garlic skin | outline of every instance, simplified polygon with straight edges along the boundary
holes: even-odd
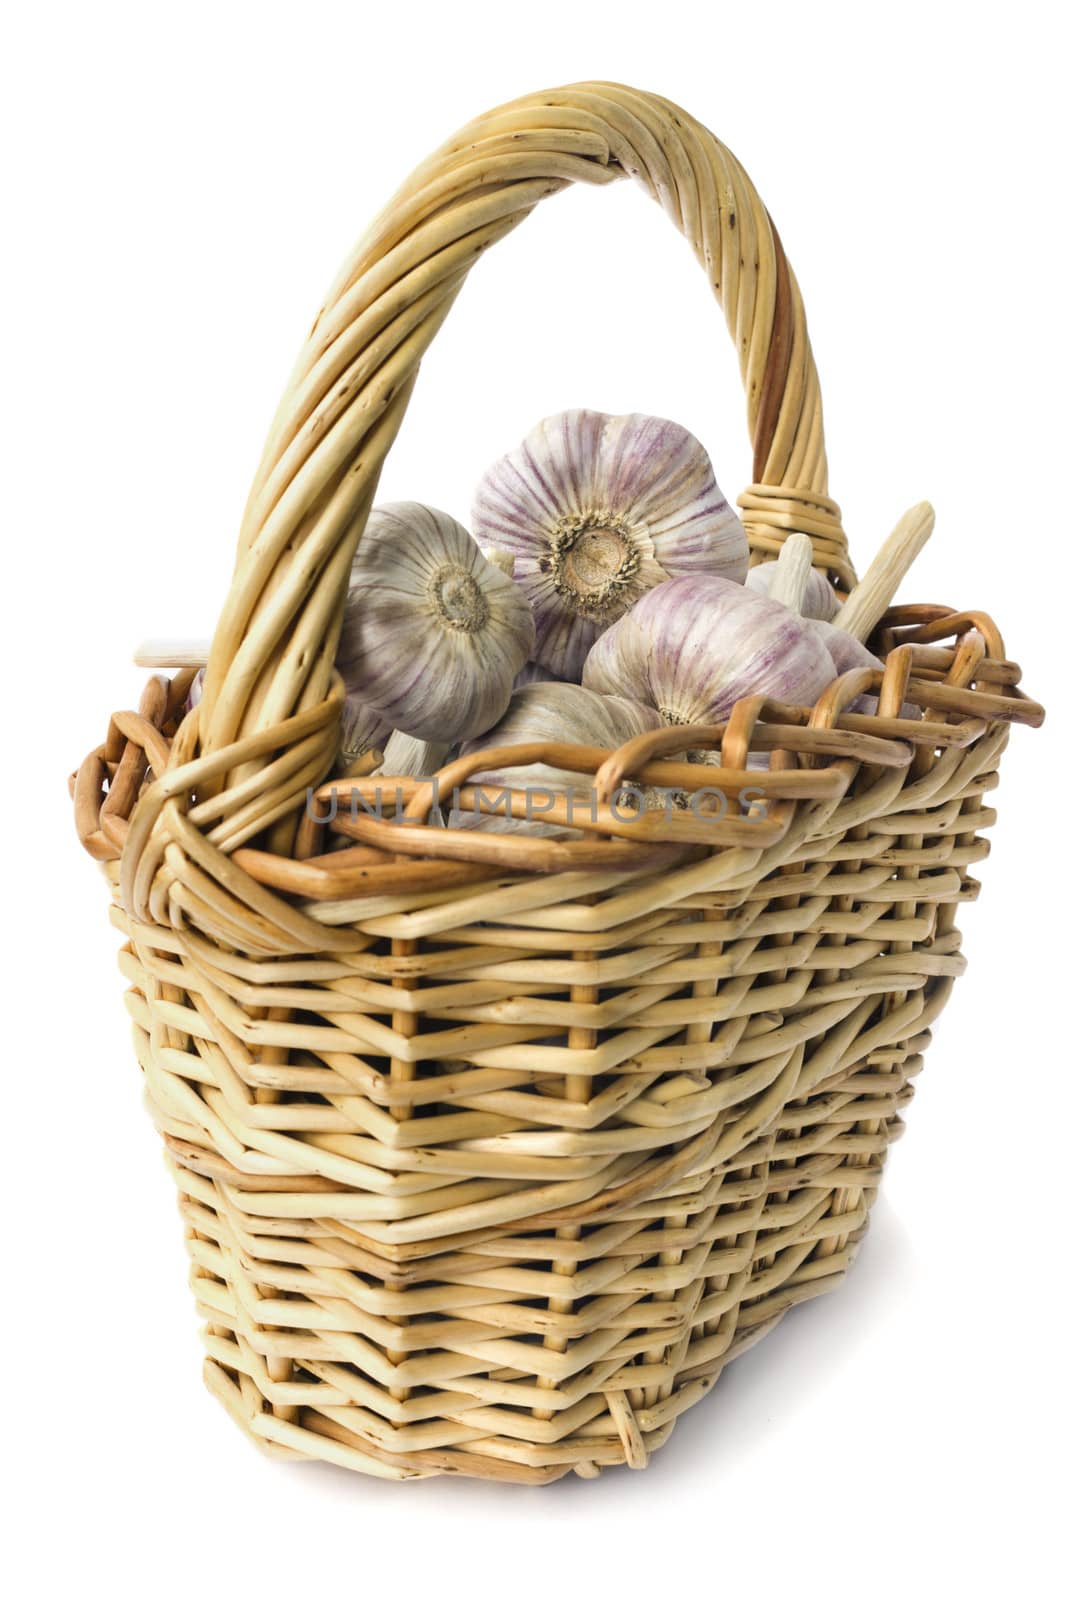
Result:
[[[387,720],[377,712],[356,699],[353,695],[347,693],[341,719],[341,743],[339,760],[343,769],[349,767],[370,750],[380,750],[388,739],[392,730]]]
[[[531,653],[535,631],[530,608],[516,584],[499,567],[488,562],[466,530],[446,513],[415,503],[402,502],[373,509],[354,559],[336,662],[351,695],[379,713],[389,727],[423,740],[445,741],[477,735],[498,720],[508,703],[514,678]]]
[[[398,731],[391,734],[383,749],[383,761],[380,771],[380,776],[427,778],[439,771],[448,761],[452,746],[446,742],[419,740]]]
[[[490,731],[463,745],[461,755],[505,745],[543,741],[561,741],[613,750],[639,734],[661,726],[661,719],[651,708],[613,694],[599,694],[567,682],[539,682],[516,690],[504,718]],[[594,778],[589,774],[539,763],[511,768],[487,768],[470,780],[471,784],[541,790],[566,790],[573,795],[576,813],[594,794]],[[555,825],[492,814],[453,811],[450,826],[487,828],[491,831],[521,831],[540,836],[577,837],[577,831]]]
[[[848,713],[876,716],[880,715],[879,706],[879,696],[872,694],[861,694],[845,708]],[[901,705],[898,715],[900,719],[909,720],[920,720],[921,716],[920,708],[909,702],[905,702]]]
[[[491,546],[482,547],[482,553],[487,561],[501,570],[509,577],[513,578],[515,562],[513,555]]]
[[[858,639],[822,620],[811,619],[811,626],[831,656],[838,676],[857,668],[865,668],[881,671],[885,664]]]
[[[812,625],[784,606],[749,589],[711,575],[671,579],[652,590],[596,642],[590,652],[583,675],[583,685],[601,693],[612,691],[655,708],[665,723],[678,725],[724,722],[737,701],[749,695],[762,694],[790,704],[810,706],[838,674],[831,656]]]
[[[532,657],[562,679],[577,682],[593,641],[647,591],[670,577],[686,573],[713,573],[742,584],[749,552],[741,523],[719,489],[706,451],[688,431],[672,421],[640,414],[617,416],[576,409],[542,420],[516,449],[498,460],[482,478],[473,501],[472,528],[478,543],[514,556],[514,576],[532,606],[537,631]]]
[[[803,616],[812,619],[831,622],[839,609],[840,603],[829,581],[820,570],[812,568],[808,575],[800,609]],[[778,563],[771,560],[749,568],[744,587],[767,597],[774,579]]]
[[[184,707],[186,714],[202,701],[206,668],[200,667],[190,684]]]
[[[515,678],[513,688],[517,690],[533,683],[556,682],[563,681],[548,669],[531,660],[524,665]]]

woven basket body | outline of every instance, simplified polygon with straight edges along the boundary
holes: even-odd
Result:
[[[799,529],[842,591],[855,583],[836,506],[828,496],[819,393],[799,294],[770,219],[736,160],[698,124],[656,96],[585,84],[506,106],[467,128],[413,176],[347,262],[318,318],[276,420],[248,504],[233,587],[215,635],[201,706],[181,715],[190,674],[150,682],[139,712],[121,714],[76,776],[78,829],[111,878],[138,1058],[181,1199],[212,1392],[263,1447],[393,1478],[448,1472],[532,1482],[644,1461],[725,1367],[795,1304],[838,1284],[858,1244],[932,1024],[962,967],[954,908],[969,898],[1009,722],[1040,720],[987,617],[924,605],[888,612],[874,640],[886,669],[839,680],[812,709],[745,700],[724,727],[651,735],[618,753],[566,747],[565,767],[700,788],[687,748],[715,749],[724,814],[683,813],[668,834],[653,819],[607,816],[575,842],[442,829],[341,811],[330,829],[306,819],[305,796],[330,778],[343,691],[332,667],[350,563],[421,357],[480,252],[568,182],[635,177],[685,234],[707,272],[739,351],[755,456],[755,484],[739,498],[755,560]],[[441,778],[446,793],[476,775],[469,759]],[[879,696],[877,716],[845,711],[861,691]],[[423,784],[404,785],[415,816],[431,805]],[[766,795],[755,815],[736,804],[745,784]],[[748,770],[750,751],[771,751],[770,770]],[[545,758],[531,745],[509,763]]]

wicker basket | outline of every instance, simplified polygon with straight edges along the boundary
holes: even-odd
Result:
[[[932,1025],[963,966],[954,908],[978,892],[969,868],[986,853],[987,801],[1011,721],[1040,722],[987,616],[924,605],[888,611],[874,638],[885,671],[840,678],[813,709],[745,699],[725,726],[650,734],[618,752],[542,745],[455,762],[440,781],[446,795],[485,768],[560,756],[565,767],[693,789],[707,777],[683,753],[698,746],[719,751],[726,816],[604,817],[574,841],[502,835],[340,813],[329,829],[307,818],[305,795],[327,782],[336,756],[342,688],[332,669],[350,563],[421,359],[479,254],[569,182],[635,177],[687,236],[724,310],[741,362],[757,480],[739,499],[755,560],[801,529],[841,590],[855,584],[836,504],[828,497],[819,390],[800,295],[770,218],[736,159],[699,124],[660,97],[588,83],[514,102],[468,126],[411,177],[347,262],[315,324],[276,419],[247,507],[233,584],[214,639],[201,706],[182,716],[191,672],[150,680],[138,712],[118,714],[73,781],[78,832],[111,881],[138,1058],[178,1190],[207,1350],[206,1384],[264,1448],[393,1479],[447,1473],[534,1483],[648,1460],[684,1411],[791,1306],[838,1285],[856,1249]],[[770,800],[756,822],[735,801],[754,782]],[[428,787],[407,780],[408,818],[429,811]],[[879,694],[878,715],[844,714],[858,691]],[[746,771],[750,750],[772,751],[769,771]],[[899,717],[904,698],[922,708],[920,723]]]

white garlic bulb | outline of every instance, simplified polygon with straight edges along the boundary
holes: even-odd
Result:
[[[576,682],[593,641],[647,591],[672,575],[711,572],[742,584],[749,554],[742,526],[718,487],[707,452],[689,432],[674,422],[638,414],[619,417],[577,409],[541,421],[515,451],[496,462],[484,476],[476,492],[471,524],[478,543],[513,555],[515,579],[530,602],[536,624],[535,660],[563,679]]]
[[[725,721],[737,700],[758,693],[792,704],[811,706],[837,673],[828,651],[811,625],[784,606],[749,589],[710,575],[675,578],[653,589],[594,643],[586,664],[582,683],[597,692],[615,692],[653,707],[667,724],[711,723]]]
[[[808,574],[799,609],[804,616],[813,619],[831,621],[839,609],[839,602],[827,576],[817,569],[811,568]],[[745,582],[746,587],[762,595],[769,595],[778,569],[778,561],[769,561],[749,568]]]
[[[613,694],[598,694],[580,686],[564,682],[539,682],[517,690],[504,717],[492,730],[463,745],[461,754],[529,742],[564,742],[613,750],[639,734],[661,726],[661,719],[651,708]],[[594,775],[539,763],[511,768],[488,767],[470,780],[472,784],[514,788],[521,792],[537,790],[537,803],[550,792],[572,799],[575,817],[593,800]],[[524,831],[543,836],[574,836],[574,830],[484,811],[453,811],[450,825],[458,827],[482,826],[492,831]]]
[[[531,653],[534,631],[530,609],[516,584],[497,566],[486,561],[472,537],[447,514],[412,502],[374,508],[354,559],[336,663],[352,695],[381,714],[389,726],[420,739],[439,741],[476,735],[496,722],[507,706],[515,676]]]

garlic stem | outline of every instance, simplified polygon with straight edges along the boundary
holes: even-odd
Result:
[[[134,664],[139,667],[163,669],[180,669],[186,667],[201,667],[207,664],[211,640],[174,637],[161,639],[155,638],[142,641],[135,649],[133,657]]]
[[[866,574],[841,607],[831,625],[864,642],[893,599],[903,579],[932,533],[936,515],[928,501],[921,501],[906,512],[874,558]]]
[[[801,533],[793,533],[784,543],[775,567],[769,590],[769,596],[798,614],[801,610],[813,557],[813,546],[809,537]]]

